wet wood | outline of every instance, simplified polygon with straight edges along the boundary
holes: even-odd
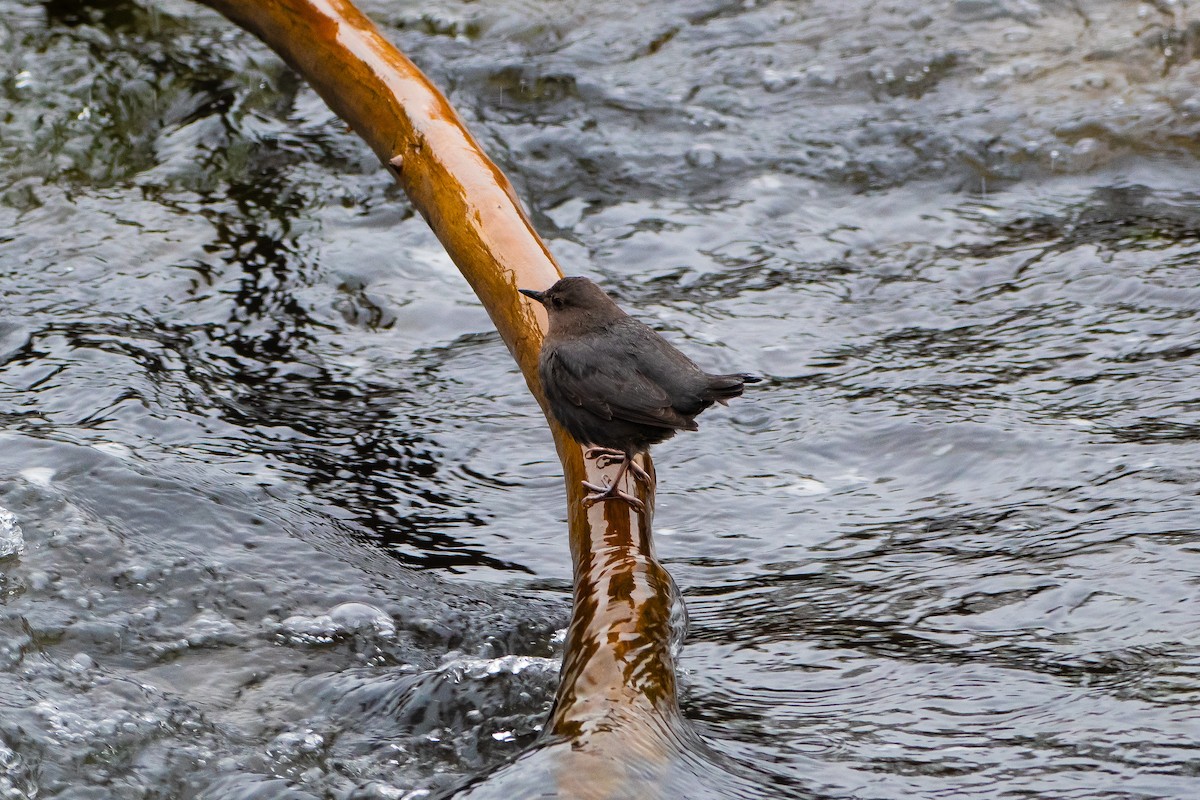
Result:
[[[525,215],[508,180],[478,146],[447,101],[414,64],[389,43],[356,7],[343,0],[200,0],[261,38],[316,89],[332,109],[362,137],[391,171],[481,300],[545,412],[535,365],[546,320],[539,305],[517,293],[518,288],[546,289],[562,273]],[[550,424],[565,476],[575,587],[574,611],[568,636],[560,689],[546,732],[584,742],[594,733],[622,726],[658,726],[678,718],[674,666],[669,648],[671,603],[675,600],[672,580],[654,557],[651,539],[654,488],[636,487],[648,510],[640,515],[622,503],[610,502],[584,508],[581,481],[599,482],[617,471],[615,466],[602,471],[583,461],[581,447],[556,425]],[[512,437],[538,435],[535,431],[512,430]],[[610,748],[623,737],[602,737]],[[653,474],[648,456],[641,463]]]

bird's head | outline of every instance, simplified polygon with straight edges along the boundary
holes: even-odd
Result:
[[[546,308],[550,321],[551,329],[602,324],[625,314],[597,284],[585,277],[564,277],[544,291],[520,289],[521,293],[540,303]]]

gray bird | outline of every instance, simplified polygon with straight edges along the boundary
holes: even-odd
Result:
[[[540,352],[539,375],[552,415],[577,441],[590,447],[584,457],[608,459],[609,463],[621,462],[621,468],[611,486],[583,483],[592,493],[585,498],[587,503],[620,499],[643,511],[642,501],[618,488],[627,471],[632,470],[636,478],[648,480],[646,473],[632,461],[635,455],[683,430],[697,430],[694,418],[709,406],[742,395],[745,384],[761,380],[750,374],[709,375],[647,325],[627,315],[598,285],[584,277],[565,277],[545,291],[518,290],[546,307],[550,324]]]

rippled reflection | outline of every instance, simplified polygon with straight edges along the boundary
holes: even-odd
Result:
[[[1193,798],[1200,732],[1200,533],[1197,528],[1200,197],[1196,192],[1194,26],[1188,4],[818,3],[587,4],[363,3],[450,97],[513,181],[565,267],[592,275],[711,370],[755,369],[769,382],[658,452],[657,547],[687,598],[692,632],[682,652],[684,710],[707,740],[687,744],[664,785],[698,796]],[[448,789],[535,743],[554,693],[570,584],[560,472],[537,408],[469,288],[372,156],[288,70],[250,37],[187,2],[0,2],[0,511],[10,544],[0,559],[0,796],[412,798]],[[471,791],[520,797],[559,744],[546,742]]]

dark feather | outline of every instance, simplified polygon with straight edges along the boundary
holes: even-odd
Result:
[[[741,395],[745,383],[758,379],[746,374],[710,375],[646,325],[626,315],[593,283],[581,278],[565,278],[545,292],[531,294],[547,307],[551,325],[540,356],[539,373],[551,410],[560,422],[579,442],[635,452],[672,436],[679,430],[697,430],[694,417],[713,404]]]

